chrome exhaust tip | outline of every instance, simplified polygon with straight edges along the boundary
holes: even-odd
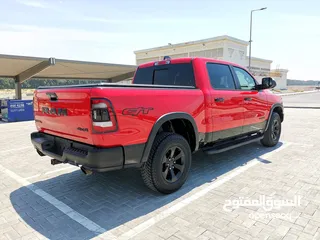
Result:
[[[56,159],[51,159],[51,165],[55,165],[63,163],[62,162]]]
[[[86,167],[81,166],[80,168],[82,172],[86,175],[91,175],[93,172],[92,171],[85,168]]]

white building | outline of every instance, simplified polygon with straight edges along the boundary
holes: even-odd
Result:
[[[174,44],[167,44],[169,45],[154,48],[135,51],[136,59],[136,64],[139,64],[152,61],[157,61],[162,60],[164,56],[170,56],[171,58],[188,57],[204,57],[233,62],[243,66],[248,67],[248,48],[249,42],[225,35],[212,38],[189,42]],[[275,88],[282,89],[287,88],[287,74],[288,70],[284,69],[272,70],[271,67],[272,60],[253,57],[251,59],[251,71],[257,80],[261,80],[262,77],[271,76],[277,81],[277,87]]]

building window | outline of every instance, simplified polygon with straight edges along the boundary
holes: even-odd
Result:
[[[179,54],[175,54],[171,55],[169,53],[169,55],[172,59],[177,58],[179,58],[188,57],[188,53],[183,53]],[[160,59],[162,60],[164,56],[161,56]]]
[[[230,48],[228,48],[229,57],[232,58],[234,51],[234,49]]]
[[[244,59],[244,54],[245,52],[241,50],[239,50],[240,59]]]
[[[145,63],[154,61],[158,61],[159,60],[158,57],[154,57],[152,58],[138,59],[137,59],[136,63],[137,61],[137,65],[139,65]]]
[[[190,52],[190,57],[199,57],[214,58],[223,57],[223,48],[218,48],[216,49],[211,49],[199,51]]]

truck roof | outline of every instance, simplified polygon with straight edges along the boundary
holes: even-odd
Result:
[[[173,64],[184,63],[188,63],[192,61],[193,60],[198,59],[202,61],[209,62],[207,61],[218,63],[232,65],[238,67],[243,67],[235,63],[221,60],[213,59],[214,58],[196,57],[186,57],[182,58],[178,58],[172,59],[169,61]],[[144,63],[139,65],[139,68],[143,68],[147,67],[154,66],[154,63],[164,61],[166,60],[162,60],[160,61],[155,61]]]

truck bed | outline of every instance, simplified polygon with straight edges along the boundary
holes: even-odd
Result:
[[[116,88],[143,88],[170,89],[194,89],[196,88],[192,86],[188,86],[168,85],[160,85],[140,84],[125,84],[105,83],[100,83],[98,84],[89,84],[71,85],[51,86],[41,86],[37,88],[40,89],[60,89],[79,88],[95,88],[100,87],[107,88],[105,87]]]
[[[147,85],[129,84],[123,85],[102,83],[104,84],[91,84],[51,87],[40,87],[35,91],[34,98],[34,106],[35,120],[38,131],[60,137],[84,143],[101,147],[112,146],[121,146],[124,142],[128,145],[135,144],[141,144],[146,142],[152,127],[157,119],[168,112],[187,112],[191,115],[196,114],[195,118],[199,118],[199,123],[204,118],[202,109],[204,98],[201,90],[194,87],[159,85]],[[114,129],[106,133],[96,133],[94,129],[103,123],[93,123],[93,107],[95,99],[100,99],[108,104],[107,108],[110,116],[115,118],[113,123],[109,122],[104,124],[113,124]]]

